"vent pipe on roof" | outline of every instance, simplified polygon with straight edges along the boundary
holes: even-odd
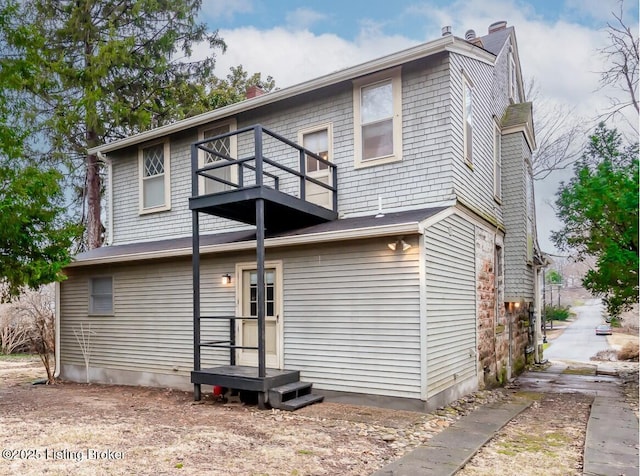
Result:
[[[471,41],[475,39],[476,37],[476,33],[472,28],[465,33],[465,38],[467,41]]]
[[[447,36],[452,34],[452,27],[450,26],[443,26],[441,32],[442,30],[442,36]]]
[[[492,23],[488,28],[488,33],[490,34],[494,32],[506,29],[507,25],[507,21],[499,21]]]

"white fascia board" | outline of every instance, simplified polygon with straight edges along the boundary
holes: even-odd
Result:
[[[398,224],[385,225],[339,231],[325,232],[291,236],[271,238],[265,239],[265,248],[274,248],[288,246],[297,246],[338,241],[398,235],[419,234],[419,225],[416,221]],[[68,268],[123,262],[191,256],[192,252],[192,247],[136,253],[90,259],[79,261],[74,261],[67,265]],[[200,255],[248,250],[256,250],[256,240],[251,240],[244,242],[237,242],[203,246],[200,247]]]
[[[445,51],[451,51],[475,58],[491,64],[495,61],[494,55],[462,39],[450,35],[352,67],[319,77],[312,80],[278,90],[253,98],[198,115],[113,142],[89,149],[88,154],[106,153],[132,146],[205,124],[315,90],[400,65]]]

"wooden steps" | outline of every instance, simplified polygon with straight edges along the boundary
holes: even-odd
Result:
[[[315,403],[322,402],[324,398],[323,396],[315,395],[311,393],[312,388],[312,384],[298,381],[269,389],[269,396],[268,400],[270,407],[288,411],[293,411]]]

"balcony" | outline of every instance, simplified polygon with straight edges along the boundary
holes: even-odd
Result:
[[[192,168],[192,195],[188,203],[191,210],[213,215],[257,226],[256,202],[261,201],[264,205],[264,229],[270,233],[291,230],[337,219],[337,169],[335,165],[319,155],[259,125],[255,125],[204,139],[192,144],[191,154]]]

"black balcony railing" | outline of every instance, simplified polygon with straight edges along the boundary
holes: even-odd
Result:
[[[259,125],[255,125],[204,139],[192,144],[192,197],[221,193],[253,187],[266,186],[306,201],[308,184],[313,184],[331,193],[331,209],[337,213],[337,166],[315,153]],[[307,170],[307,162],[317,161],[317,167],[327,170],[328,184],[309,174]],[[208,191],[203,186],[204,181],[211,181],[219,185]],[[229,147],[233,139],[237,147]],[[237,149],[237,158],[230,155]],[[206,164],[205,158],[211,162]]]

